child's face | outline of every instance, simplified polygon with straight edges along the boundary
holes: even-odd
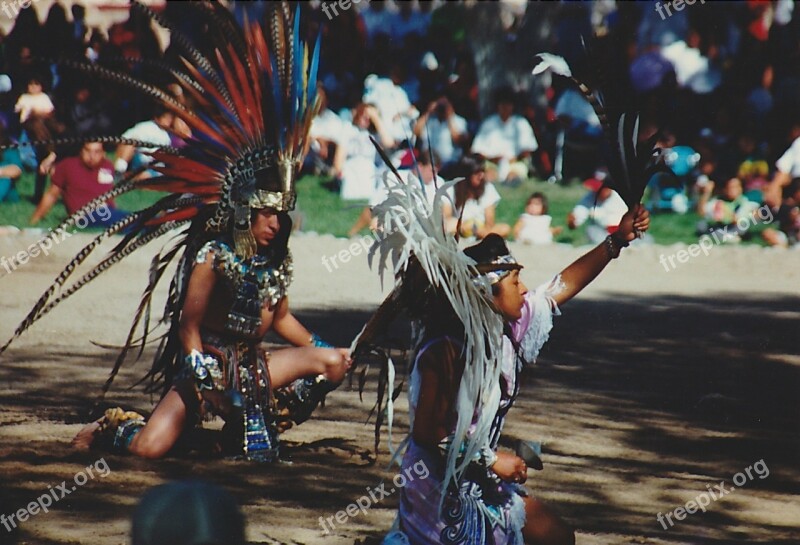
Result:
[[[27,86],[28,93],[31,94],[36,94],[41,93],[43,89],[41,84],[37,82],[29,82]]]
[[[743,192],[742,185],[741,181],[737,178],[732,178],[726,183],[724,188],[722,192],[722,197],[727,200],[731,201],[741,196]]]
[[[527,214],[536,216],[544,214],[544,205],[541,199],[535,198],[529,201],[526,206],[525,210]]]

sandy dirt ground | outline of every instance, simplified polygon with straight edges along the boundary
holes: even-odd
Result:
[[[543,441],[544,471],[529,473],[528,487],[536,496],[550,503],[577,529],[578,544],[800,544],[800,294],[800,253],[755,248],[717,247],[666,272],[658,256],[676,254],[680,246],[631,248],[579,297],[566,305],[536,366],[526,374],[521,396],[509,419],[502,442],[510,446],[517,438]],[[392,525],[398,493],[324,533],[320,523],[395,475],[388,463],[385,435],[376,461],[373,455],[372,426],[364,424],[374,399],[374,380],[363,401],[347,386],[334,392],[312,420],[282,436],[287,464],[261,465],[188,454],[151,462],[102,452],[76,453],[68,448],[101,388],[117,353],[93,344],[118,345],[123,341],[144,282],[150,256],[160,247],[155,245],[124,261],[36,324],[0,358],[0,514],[11,515],[65,481],[69,493],[45,511],[32,515],[11,532],[0,526],[0,544],[126,544],[132,510],[145,489],[171,479],[202,478],[223,486],[238,499],[248,520],[247,538],[251,543],[342,544],[379,536]],[[297,274],[289,296],[296,314],[312,329],[341,345],[348,345],[382,298],[381,285],[362,254],[328,271],[320,259],[346,249],[353,241],[303,234],[292,239]],[[61,267],[89,238],[77,234],[61,242],[49,256],[39,256],[8,274],[0,267],[0,337],[5,341]],[[534,248],[512,246],[518,258],[527,265],[522,277],[530,287],[546,281],[583,251],[569,247]],[[106,400],[149,412],[157,400],[130,386],[145,372],[154,348],[148,346],[141,361],[127,365]],[[664,529],[655,516],[671,512],[720,484],[729,492],[706,508]],[[32,235],[0,236],[0,256],[9,256],[36,240]],[[404,395],[398,399],[396,434],[404,432],[406,404]]]

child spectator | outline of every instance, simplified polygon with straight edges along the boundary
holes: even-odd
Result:
[[[742,183],[739,178],[731,177],[723,184],[716,197],[710,198],[715,185],[712,181],[706,182],[701,188],[701,193],[697,205],[697,213],[703,215],[705,219],[698,223],[698,234],[717,232],[725,242],[739,242],[746,232],[737,226],[738,219],[750,217],[759,205],[744,197]]]
[[[479,159],[471,157],[464,157],[459,165],[459,175],[465,178],[449,189],[448,194],[455,208],[445,201],[443,208],[443,213],[445,220],[445,227],[449,233],[455,233],[460,218],[461,222],[460,235],[464,237],[474,237],[481,239],[493,232],[504,238],[508,236],[511,230],[508,224],[495,224],[495,212],[497,203],[502,199],[493,184],[487,182],[484,165]]]
[[[562,227],[551,227],[552,218],[548,213],[548,201],[546,196],[540,192],[534,192],[528,199],[526,204],[525,211],[519,218],[514,227],[514,236],[515,240],[528,244],[537,244],[542,245],[551,244],[553,240],[553,236],[558,234],[562,231]]]
[[[64,125],[58,122],[54,114],[55,108],[50,98],[44,91],[41,79],[37,76],[32,76],[27,83],[27,92],[20,95],[14,110],[19,114],[20,122],[31,141],[50,141],[65,131]],[[39,164],[35,185],[34,202],[38,204],[43,195],[46,180],[45,176],[49,171],[56,158],[54,146],[49,145],[44,148],[46,153],[44,157],[37,149],[37,157]]]

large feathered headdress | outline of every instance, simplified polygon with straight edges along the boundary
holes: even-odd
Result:
[[[317,89],[319,39],[311,51],[300,35],[300,10],[292,14],[287,2],[269,3],[267,21],[248,24],[240,28],[229,11],[217,2],[207,1],[187,3],[205,18],[213,31],[207,34],[214,55],[207,57],[164,18],[138,3],[131,5],[171,31],[171,40],[181,52],[181,66],[168,67],[171,74],[194,104],[191,108],[176,100],[169,91],[99,65],[70,61],[58,61],[63,65],[140,92],[181,119],[192,131],[183,148],[161,147],[150,153],[153,163],[120,179],[112,190],[89,203],[48,234],[48,238],[74,225],[78,220],[108,200],[138,188],[168,193],[153,205],[134,212],[105,231],[80,251],[49,287],[0,352],[43,315],[106,270],[147,243],[191,222],[153,261],[149,280],[124,349],[130,348],[138,325],[144,319],[143,348],[149,328],[150,304],[153,292],[169,264],[184,249],[178,272],[173,280],[163,321],[176,325],[197,241],[217,232],[232,236],[236,254],[245,260],[256,252],[256,242],[250,230],[251,209],[269,207],[279,211],[293,210],[296,198],[294,182],[306,149],[310,123],[318,110]],[[119,232],[125,235],[107,257],[73,284],[66,283],[74,271],[102,241]],[[52,142],[56,144],[94,141],[132,144],[151,149],[154,145],[113,136],[100,136]],[[108,388],[126,353],[123,349],[104,391]],[[158,174],[145,180],[136,176],[147,167]]]

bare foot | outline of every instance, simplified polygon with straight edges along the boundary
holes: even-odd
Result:
[[[89,451],[101,427],[100,419],[83,427],[71,442],[71,447],[79,451]]]

